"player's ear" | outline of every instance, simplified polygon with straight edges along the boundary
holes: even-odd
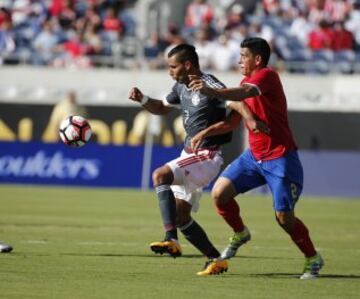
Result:
[[[261,55],[257,54],[256,56],[255,54],[255,62],[256,66],[260,66],[262,63],[262,59]]]
[[[191,61],[187,60],[188,61],[185,61],[184,65],[186,70],[189,71],[192,65]]]

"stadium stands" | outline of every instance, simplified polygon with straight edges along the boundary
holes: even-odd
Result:
[[[140,22],[141,7],[161,0],[138,1],[134,0],[88,0],[16,0],[0,2],[0,63],[5,64],[24,64],[82,68],[96,67],[135,68],[164,68],[165,64],[161,60],[168,47],[180,41],[195,42],[198,30],[207,30],[208,49],[222,47],[226,56],[231,50],[232,44],[239,44],[244,37],[259,35],[268,40],[274,48],[274,54],[271,61],[274,66],[289,72],[302,73],[344,73],[348,74],[360,72],[360,0],[263,0],[253,1],[237,0],[227,1],[213,0],[171,1],[170,10],[177,3],[177,7],[184,6],[184,10],[165,14],[158,14],[159,18],[151,18],[149,11],[145,22]],[[218,57],[210,57],[206,67],[221,71],[234,69],[229,66],[219,70]],[[175,13],[182,21],[177,23],[172,19]],[[227,44],[223,44],[224,32],[229,40]],[[163,23],[168,25],[164,33]],[[146,36],[138,33],[142,30]]]

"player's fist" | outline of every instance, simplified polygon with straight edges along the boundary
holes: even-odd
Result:
[[[266,134],[270,134],[270,128],[263,122],[258,120],[250,119],[245,121],[249,129],[250,130],[255,133],[261,133],[259,132]]]
[[[129,99],[130,99],[137,102],[141,103],[142,100],[144,95],[143,94],[137,87],[134,87],[130,90],[129,95]]]

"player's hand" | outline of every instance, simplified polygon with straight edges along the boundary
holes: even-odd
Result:
[[[191,148],[196,154],[196,152],[199,148],[203,141],[205,137],[205,135],[201,132],[197,133],[193,138],[192,136],[191,143]]]
[[[210,95],[211,93],[211,88],[208,87],[205,81],[202,80],[199,76],[195,75],[189,75],[190,84],[189,85],[190,89],[194,91],[198,91],[202,93],[203,94]]]
[[[246,121],[247,126],[249,129],[250,130],[255,133],[260,133],[260,132],[265,134],[269,134],[270,133],[270,129],[264,122],[257,120],[252,119]]]
[[[143,97],[143,93],[136,87],[135,87],[131,89],[129,93],[129,99],[134,100],[132,101],[138,102],[140,103]]]

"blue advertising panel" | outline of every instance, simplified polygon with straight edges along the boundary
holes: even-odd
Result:
[[[0,183],[48,184],[55,185],[87,186],[100,187],[126,187],[137,188],[141,186],[144,146],[123,146],[101,145],[94,143],[90,143],[81,148],[72,148],[60,143],[24,142],[0,142]],[[300,151],[300,155],[304,168],[305,179],[303,193],[309,195],[360,197],[360,185],[358,181],[358,169],[360,169],[360,152],[308,151]],[[153,146],[148,186],[151,186],[151,171],[178,156],[181,151],[181,147],[171,147]],[[267,193],[266,188],[261,190]]]
[[[64,185],[89,186],[118,187],[141,187],[141,182],[144,148],[141,146],[136,147],[126,146],[103,146],[92,143],[80,148],[72,148],[60,143],[23,142],[0,142],[0,182],[17,183],[43,184]],[[151,170],[176,157],[179,153],[180,149],[176,147],[169,148],[159,147],[154,147],[152,161]]]

